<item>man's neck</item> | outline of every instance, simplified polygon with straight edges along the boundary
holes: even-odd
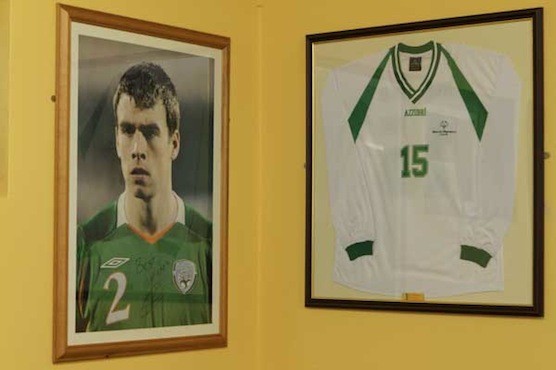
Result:
[[[128,224],[140,232],[150,235],[154,235],[163,230],[175,222],[178,209],[177,202],[173,193],[169,192],[163,195],[151,198],[147,201],[136,197],[129,192],[126,192],[124,200],[125,212]]]

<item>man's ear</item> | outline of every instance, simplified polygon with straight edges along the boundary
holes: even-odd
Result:
[[[180,135],[178,130],[176,129],[172,135],[171,138],[172,151],[171,155],[173,161],[176,159],[179,153],[180,149]]]

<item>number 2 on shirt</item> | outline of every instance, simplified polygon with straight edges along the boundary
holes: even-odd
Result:
[[[127,281],[125,274],[121,272],[115,272],[109,276],[105,283],[103,288],[109,291],[110,281],[115,280],[117,284],[117,290],[109,312],[106,318],[106,324],[109,325],[120,321],[127,320],[129,317],[130,306],[129,304],[123,309],[117,310],[115,309],[123,295],[126,289]]]

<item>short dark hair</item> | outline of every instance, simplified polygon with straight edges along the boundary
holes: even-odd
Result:
[[[152,63],[142,62],[131,67],[124,73],[120,80],[113,98],[113,109],[117,120],[117,108],[122,94],[128,94],[134,101],[137,108],[144,109],[151,109],[160,98],[166,110],[166,118],[168,129],[170,135],[179,128],[180,114],[179,104],[174,84],[164,70],[159,65]]]

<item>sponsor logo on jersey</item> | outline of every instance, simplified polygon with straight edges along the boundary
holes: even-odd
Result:
[[[427,115],[426,108],[412,108],[410,109],[406,109],[405,112],[404,116],[408,117],[417,116],[425,116]]]
[[[457,131],[453,129],[450,128],[454,125],[451,125],[447,120],[443,120],[438,124],[438,128],[432,131],[432,133],[437,134],[441,136],[447,136],[450,134],[457,133]]]
[[[173,275],[174,281],[178,289],[182,294],[186,294],[193,286],[195,281],[196,273],[196,265],[191,261],[184,259],[182,260],[175,261],[173,269]]]
[[[102,264],[100,268],[115,269],[121,266],[130,260],[130,258],[118,257],[114,257]]]

